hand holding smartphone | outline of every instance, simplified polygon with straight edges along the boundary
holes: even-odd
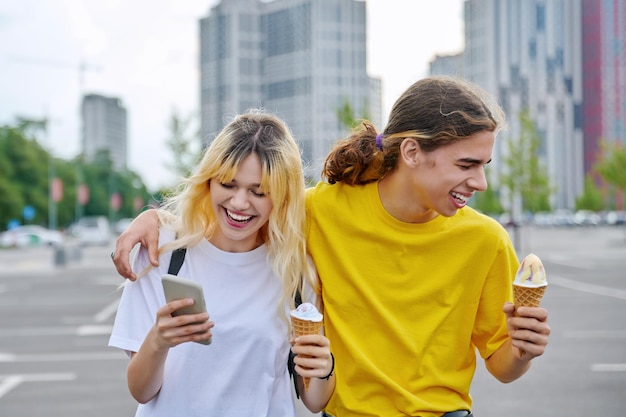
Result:
[[[191,314],[206,313],[207,311],[202,287],[199,283],[186,279],[181,278],[170,274],[165,274],[162,278],[162,283],[167,304],[168,303],[174,300],[186,298],[191,298],[194,300],[194,304],[177,310],[171,315],[175,316],[186,314]],[[197,341],[197,343],[201,343],[207,345],[211,343],[212,339]]]

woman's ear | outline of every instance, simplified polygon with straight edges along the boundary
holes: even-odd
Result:
[[[407,166],[412,167],[416,167],[418,164],[421,151],[418,143],[416,139],[412,138],[405,138],[400,145],[400,156],[402,160]]]

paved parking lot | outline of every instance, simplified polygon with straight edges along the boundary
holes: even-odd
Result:
[[[132,416],[136,405],[127,392],[125,378],[126,357],[122,353],[106,346],[119,295],[118,288],[122,281],[116,274],[109,258],[110,247],[90,247],[80,250],[80,259],[68,258],[65,266],[55,265],[55,252],[49,248],[21,250],[0,250],[0,416],[14,417],[49,416],[80,417]],[[476,417],[529,416],[535,417],[621,415],[626,407],[626,321],[626,229],[614,227],[547,229],[526,228],[521,230],[519,254],[523,256],[532,251],[541,257],[546,267],[550,284],[544,302],[549,311],[553,334],[547,353],[536,360],[530,373],[512,384],[499,384],[480,366],[472,389]],[[301,417],[310,415],[301,410]]]

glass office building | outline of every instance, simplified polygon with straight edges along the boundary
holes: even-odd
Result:
[[[380,80],[368,76],[366,69],[366,2],[352,0],[221,0],[200,23],[201,136],[204,143],[209,142],[234,115],[256,107],[262,107],[277,114],[287,122],[303,150],[303,156],[309,177],[318,177],[325,155],[336,140],[346,135],[347,130],[338,119],[338,111],[347,101],[357,116],[367,115],[381,130]]]

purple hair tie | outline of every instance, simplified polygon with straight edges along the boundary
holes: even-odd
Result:
[[[376,146],[381,152],[383,149],[382,141],[383,137],[383,133],[379,133],[376,137]]]

